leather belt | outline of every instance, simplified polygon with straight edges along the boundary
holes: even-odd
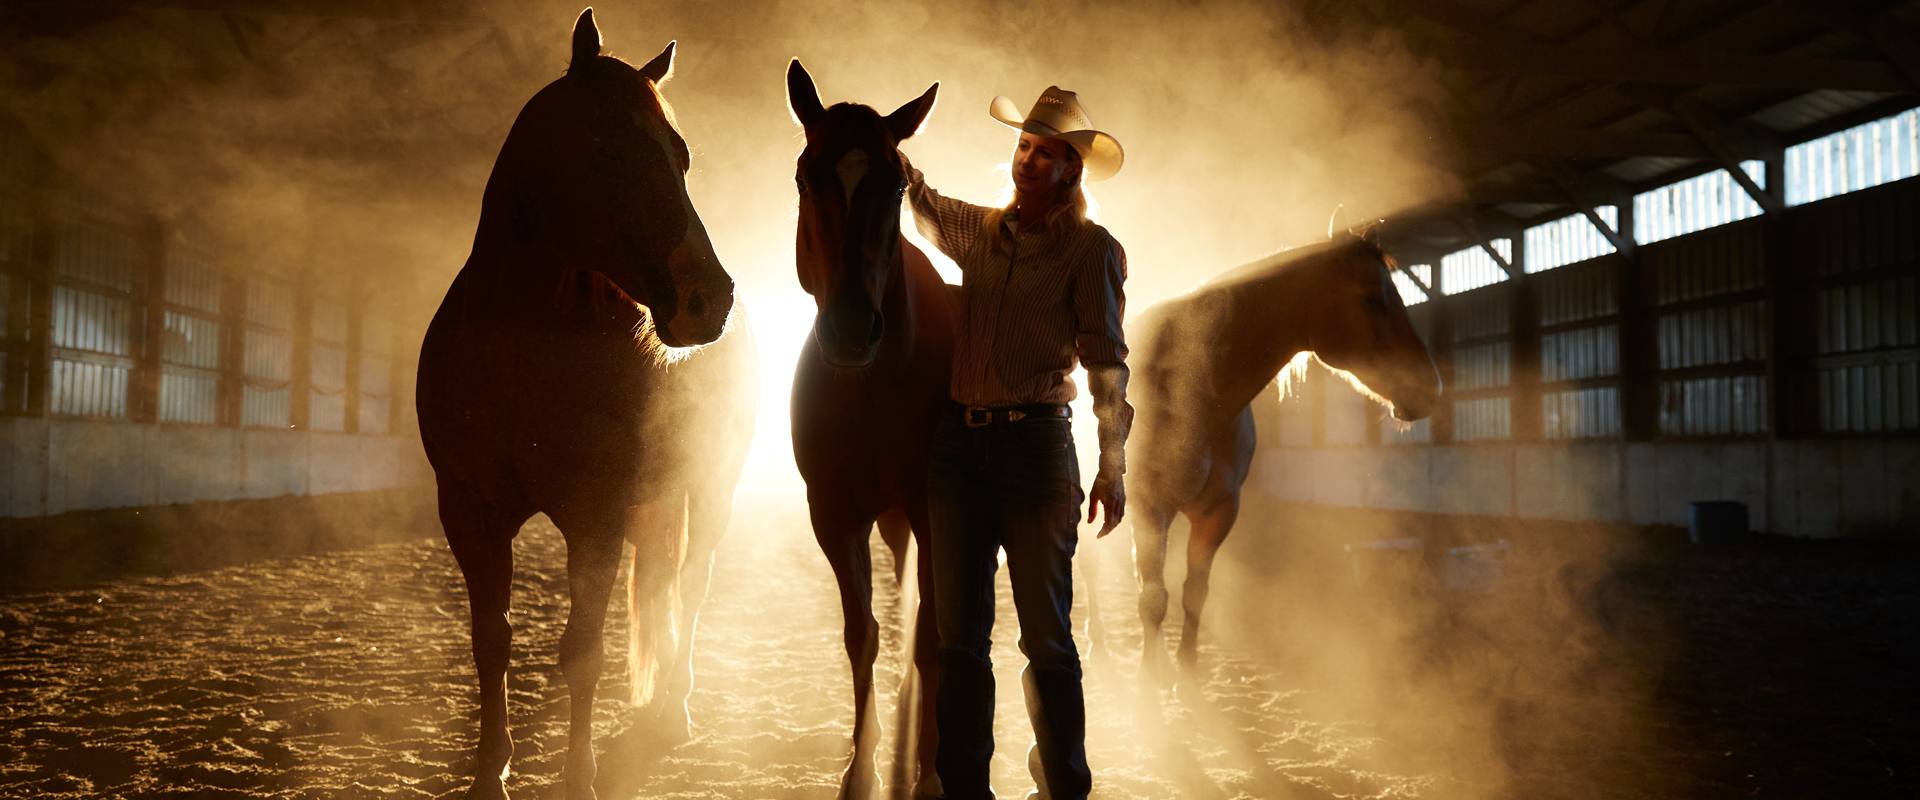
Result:
[[[960,417],[968,428],[978,428],[998,424],[1013,423],[1028,419],[1071,419],[1071,410],[1068,405],[1060,404],[1039,403],[1005,407],[978,407],[968,406],[960,407]]]

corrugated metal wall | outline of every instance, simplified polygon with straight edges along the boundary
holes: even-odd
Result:
[[[359,431],[363,433],[385,432],[390,428],[392,388],[393,380],[391,355],[393,336],[392,322],[383,316],[368,313],[362,319],[361,354],[359,378]]]
[[[310,424],[314,430],[329,431],[344,430],[346,418],[347,362],[349,329],[348,312],[344,305],[330,298],[321,297],[314,300],[312,313],[311,386]]]
[[[258,278],[248,281],[245,314],[244,354],[241,423],[246,426],[284,429],[291,425],[291,383],[293,371],[293,332],[295,316],[294,295],[291,286],[269,279]]]
[[[1410,314],[1441,336],[1432,347],[1447,383],[1443,409],[1432,424],[1408,426],[1380,420],[1367,433],[1380,444],[1622,439],[1715,440],[1920,431],[1920,178],[1794,207],[1775,218],[1752,218],[1640,245],[1631,260],[1610,254],[1443,296],[1411,308]],[[1352,444],[1351,410],[1340,387],[1328,390],[1323,444]],[[1307,446],[1315,420],[1300,406],[1282,417],[1284,445]],[[1532,253],[1517,253],[1524,266]]]
[[[220,320],[222,293],[222,276],[208,251],[178,239],[167,246],[163,300],[162,372],[159,399],[159,420],[166,422],[217,424],[220,412],[219,371],[224,331]]]
[[[1920,308],[1916,308],[1916,271],[1920,269],[1920,187],[1912,180],[1816,202],[1799,209],[1793,224],[1793,263],[1809,276],[1795,289],[1813,296],[1813,337],[1805,368],[1797,377],[1797,397],[1810,406],[1808,426],[1821,433],[1880,433],[1920,430],[1920,325]]]

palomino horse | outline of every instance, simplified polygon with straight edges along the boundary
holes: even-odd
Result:
[[[869,536],[875,522],[903,571],[909,529],[919,541],[917,573],[929,587],[927,481],[930,444],[938,417],[948,400],[954,327],[946,286],[922,252],[906,241],[900,231],[901,201],[908,180],[896,144],[914,134],[934,105],[938,84],[885,118],[868,106],[843,103],[824,109],[811,78],[796,58],[788,68],[788,101],[808,140],[796,164],[799,201],[797,264],[801,287],[815,298],[818,316],[796,366],[792,399],[792,432],[796,462],[807,485],[813,531],[838,580],[855,693],[854,755],[842,785],[842,796],[862,797],[872,793],[877,726],[872,719],[872,675],[878,647],[878,626],[873,615]],[[931,597],[919,605],[913,659],[920,672],[920,697],[933,698],[937,685],[937,641]],[[925,702],[916,744],[920,773],[914,794],[939,794],[933,760],[936,737],[931,702]]]
[[[1130,323],[1131,398],[1139,412],[1128,443],[1136,573],[1140,586],[1138,605],[1143,627],[1143,668],[1161,684],[1172,679],[1160,630],[1168,609],[1165,569],[1167,532],[1177,512],[1192,522],[1183,595],[1184,623],[1178,653],[1183,669],[1196,663],[1199,620],[1208,596],[1213,559],[1237,516],[1256,441],[1250,402],[1300,353],[1309,352],[1390,406],[1394,417],[1407,422],[1430,415],[1441,390],[1438,374],[1389,275],[1391,262],[1372,241],[1343,232],[1330,242],[1286,251],[1217,276],[1188,293],[1156,303]]]
[[[692,503],[663,472],[677,450],[661,447],[661,410],[677,347],[713,342],[733,328],[744,340],[714,356],[752,349],[733,312],[733,288],[685,191],[690,153],[657,89],[671,72],[673,44],[640,69],[600,53],[600,37],[590,9],[575,23],[569,72],[532,97],[509,132],[485,191],[473,251],[428,328],[420,357],[417,399],[422,440],[436,473],[441,520],[468,587],[481,706],[476,778],[467,796],[501,798],[511,753],[505,677],[509,663],[513,541],[525,519],[546,512],[566,538],[571,606],[558,657],[570,692],[571,722],[564,774],[570,798],[593,798],[592,710],[602,664],[603,625],[624,542],[633,539],[642,580],[663,587],[677,570],[660,555],[680,547],[650,538],[673,525],[646,521],[647,514],[683,511]]]

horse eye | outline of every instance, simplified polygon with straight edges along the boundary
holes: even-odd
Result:
[[[804,194],[807,192],[807,185],[804,177],[797,175],[795,179],[799,193]]]
[[[896,193],[897,198],[903,198],[909,187],[907,182],[903,181],[899,186]]]

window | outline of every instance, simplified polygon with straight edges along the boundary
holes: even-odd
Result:
[[[311,383],[310,428],[317,431],[344,431],[346,416],[348,313],[346,307],[337,301],[324,298],[315,298],[312,314]]]
[[[393,335],[391,322],[387,318],[373,314],[366,314],[362,319],[361,354],[359,380],[358,433],[385,433],[389,431],[392,400],[391,385],[392,364],[390,354]]]
[[[247,327],[243,339],[243,368],[242,425],[284,429],[290,426],[290,386],[293,358],[291,331],[293,326],[294,306],[292,289],[286,285],[262,279],[251,279],[247,285],[246,317]]]
[[[1785,152],[1784,174],[1787,204],[1792,205],[1807,203],[1890,182],[1920,175],[1920,109],[1916,109],[1788,148]]]
[[[159,415],[160,421],[205,424],[217,423],[221,330],[218,314],[221,306],[221,276],[208,254],[177,241],[168,247],[162,310],[163,334],[161,349],[163,363],[160,380]]]
[[[1535,273],[1617,252],[1614,244],[1583,214],[1577,214],[1527,229],[1524,233],[1524,256],[1526,273]],[[1596,214],[1612,228],[1618,230],[1618,209],[1614,206],[1601,206],[1594,209]]]
[[[1507,280],[1508,276],[1498,263],[1482,248],[1477,245],[1442,257],[1441,270],[1441,291],[1445,294],[1456,294]],[[1512,259],[1512,243],[1510,239],[1494,239],[1489,243],[1510,264]]]
[[[81,193],[61,204],[54,250],[56,282],[52,292],[52,319],[51,406],[55,414],[127,419],[129,415],[128,386],[134,365],[134,309],[130,298],[136,276],[144,267],[138,218],[109,196]]]
[[[1405,305],[1409,306],[1427,301],[1428,295],[1405,273],[1410,273],[1428,286],[1432,286],[1432,269],[1429,264],[1408,265],[1401,270],[1391,270],[1390,275]]]
[[[1763,210],[1724,169],[1636,195],[1634,199],[1634,237],[1637,243],[1646,244],[1760,215]],[[1764,161],[1748,161],[1741,164],[1742,169],[1760,188],[1765,189]]]

